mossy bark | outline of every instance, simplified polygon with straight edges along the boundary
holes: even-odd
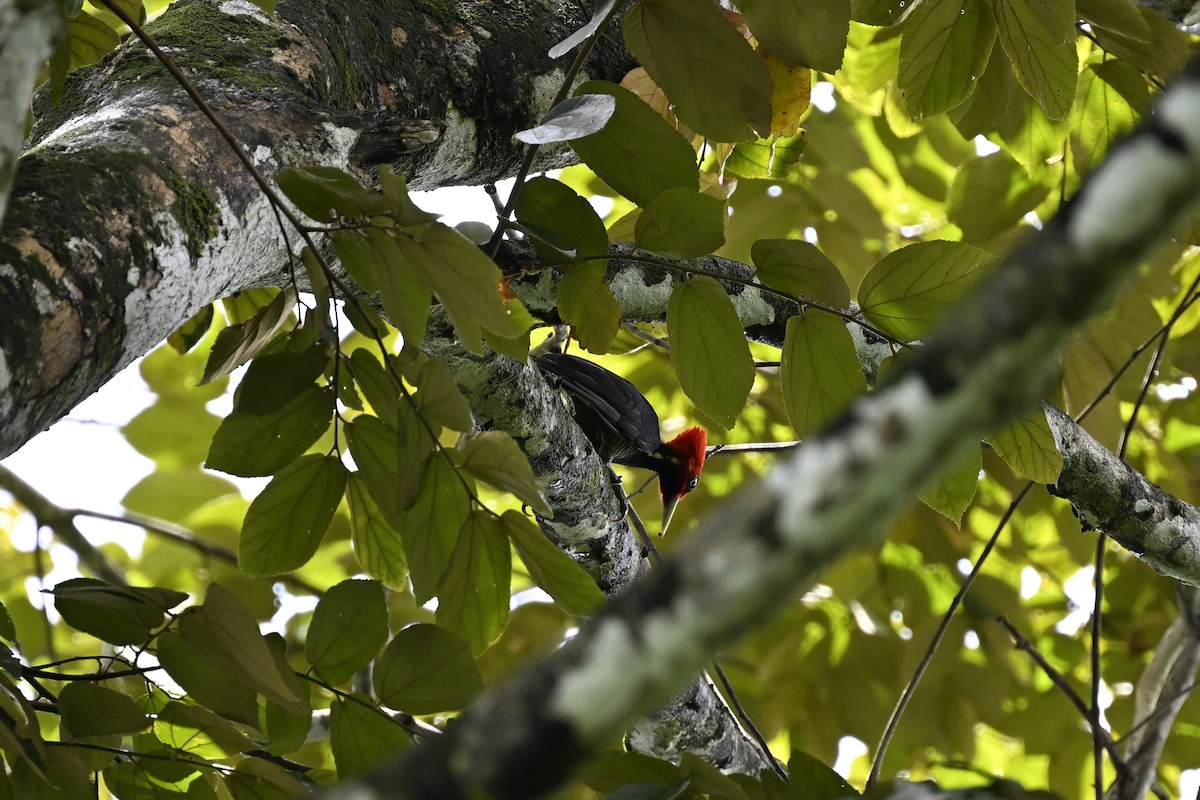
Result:
[[[265,199],[232,151],[146,47],[135,39],[96,65],[71,73],[57,102],[44,93],[35,104],[36,123],[26,142],[0,236],[0,453],[7,454],[62,415],[206,304],[234,290],[282,281],[290,250]],[[560,2],[426,4],[393,0],[365,3],[284,0],[270,19],[246,0],[181,0],[147,28],[188,76],[268,177],[287,165],[323,164],[349,168],[366,179],[384,162],[408,176],[412,188],[481,184],[515,173],[521,152],[511,133],[531,124],[543,113],[566,63],[547,58],[548,49],[586,21],[575,3]],[[584,69],[587,76],[619,80],[631,63],[614,42],[605,41]],[[542,156],[541,168],[565,163],[565,152],[550,148]]]

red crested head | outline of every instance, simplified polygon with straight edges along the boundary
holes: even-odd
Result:
[[[707,432],[701,427],[692,427],[685,430],[673,439],[663,444],[662,449],[670,462],[660,473],[660,488],[664,509],[662,530],[666,530],[675,507],[680,498],[696,488],[705,461],[707,449]]]

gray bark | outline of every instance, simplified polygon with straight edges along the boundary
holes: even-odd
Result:
[[[269,205],[231,151],[144,46],[133,41],[93,68],[72,72],[59,104],[41,96],[0,234],[0,419],[0,457],[49,425],[207,303],[240,289],[283,281],[289,247]],[[511,136],[543,114],[567,66],[546,56],[548,49],[586,20],[572,2],[482,4],[458,1],[437,16],[412,3],[281,2],[273,19],[245,0],[183,0],[148,27],[227,123],[268,178],[285,165],[321,164],[348,168],[367,178],[377,164],[391,163],[416,188],[481,184],[515,173],[521,150]],[[632,62],[614,42],[605,40],[594,52],[581,77],[619,80]],[[539,168],[563,164],[564,152],[546,149]]]
[[[1159,222],[1191,204],[1196,187],[1193,163],[1167,165],[1168,179],[1140,183],[1145,164],[1114,161],[1108,190],[1094,190],[1000,276],[1000,287],[958,319],[954,339],[933,340],[906,383],[862,403],[842,431],[817,439],[766,484],[748,488],[705,528],[734,531],[679,565],[671,565],[621,607],[627,620],[608,615],[555,660],[514,681],[515,694],[486,697],[461,732],[418,758],[465,752],[479,761],[478,779],[504,781],[549,753],[563,752],[550,782],[582,753],[672,695],[749,616],[762,594],[794,591],[818,567],[872,534],[908,485],[887,475],[921,478],[961,443],[975,441],[983,428],[1036,398],[1029,370],[1083,315],[1079,286],[1112,288],[1109,272],[1132,262],[1161,234]],[[284,282],[289,249],[267,204],[215,133],[139,44],[133,44],[70,79],[61,105],[38,102],[38,120],[19,168],[0,241],[0,454],[7,454],[63,414],[206,303],[240,288]],[[370,4],[281,2],[277,19],[266,19],[248,3],[184,0],[152,26],[269,176],[287,164],[316,163],[347,167],[365,176],[379,163],[393,163],[418,188],[489,181],[514,172],[520,153],[508,136],[537,118],[562,67],[543,54],[584,19],[571,3],[454,4],[439,17],[400,2]],[[643,568],[639,551],[625,526],[614,524],[606,471],[594,458],[574,458],[588,448],[535,376],[498,357],[473,363],[450,342],[431,340],[430,348],[453,364],[479,416],[512,433],[557,424],[556,455],[529,453],[543,485],[591,486],[592,492],[559,491],[551,534],[567,548],[595,555],[588,567],[607,590],[622,591]],[[613,260],[609,280],[630,319],[660,319],[674,278],[642,265]],[[730,283],[749,335],[775,342],[795,305]],[[608,41],[589,62],[587,76],[618,80],[630,61]],[[1141,139],[1154,160],[1174,148],[1191,157],[1193,127],[1173,130],[1167,148],[1151,134]],[[516,379],[547,406],[492,390],[500,373]],[[512,735],[486,754],[497,724],[511,724]],[[734,762],[705,749],[713,741],[686,745],[727,766]],[[645,665],[631,671],[611,660],[623,652]],[[733,273],[749,269],[713,258],[708,267]],[[1082,509],[1085,489],[1057,487]],[[650,637],[636,643],[626,637],[625,621]],[[567,722],[567,712],[586,709],[597,718]],[[719,710],[709,727],[732,730]],[[1048,276],[1059,279],[1052,292],[1036,290]],[[650,732],[639,741],[679,742]],[[1150,216],[1154,229],[1127,230]],[[1076,430],[1064,422],[1065,452]],[[697,613],[722,600],[714,614]]]
[[[1166,93],[1155,114],[1085,183],[1079,195],[1032,241],[1012,253],[979,292],[959,307],[889,386],[859,400],[842,420],[807,443],[760,482],[746,486],[702,522],[688,547],[623,596],[554,655],[485,694],[433,748],[421,748],[344,791],[343,797],[520,797],[541,794],[566,777],[574,765],[618,735],[638,715],[667,697],[715,652],[779,608],[779,598],[795,595],[824,566],[878,536],[885,520],[927,480],[992,428],[1036,401],[1052,375],[1055,353],[1082,322],[1105,306],[1127,276],[1171,228],[1190,218],[1200,199],[1200,67],[1194,64]]]

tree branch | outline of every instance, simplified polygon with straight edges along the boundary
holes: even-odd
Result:
[[[958,307],[887,388],[859,400],[843,418],[774,469],[764,482],[747,485],[700,524],[692,545],[626,594],[551,657],[483,695],[435,747],[420,748],[344,792],[358,798],[383,796],[454,798],[485,794],[505,798],[546,792],[589,753],[613,740],[637,715],[659,702],[701,668],[711,654],[762,619],[842,554],[873,539],[886,519],[923,483],[993,427],[1039,399],[1053,371],[1055,353],[1087,317],[1105,306],[1130,272],[1160,241],[1165,227],[1180,226],[1196,208],[1200,190],[1200,67],[1194,64],[1167,90],[1155,114],[1115,150],[1068,205],[1033,239],[1013,252],[978,292]]]

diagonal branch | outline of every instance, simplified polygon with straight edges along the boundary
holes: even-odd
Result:
[[[1165,230],[1185,223],[1200,202],[1200,65],[1195,64],[1165,93],[1154,115],[1115,150],[1074,199],[1036,237],[1012,253],[978,292],[958,307],[888,387],[860,400],[841,420],[806,444],[759,483],[746,486],[701,524],[691,546],[625,595],[551,657],[485,694],[434,747],[420,748],[345,791],[356,798],[393,795],[446,798],[488,795],[504,798],[542,793],[562,781],[585,756],[613,740],[632,720],[686,682],[717,651],[813,579],[818,570],[878,535],[881,526],[921,485],[991,428],[1039,400],[1054,369],[1054,355],[1088,317],[1106,306],[1135,266],[1159,244]]]

